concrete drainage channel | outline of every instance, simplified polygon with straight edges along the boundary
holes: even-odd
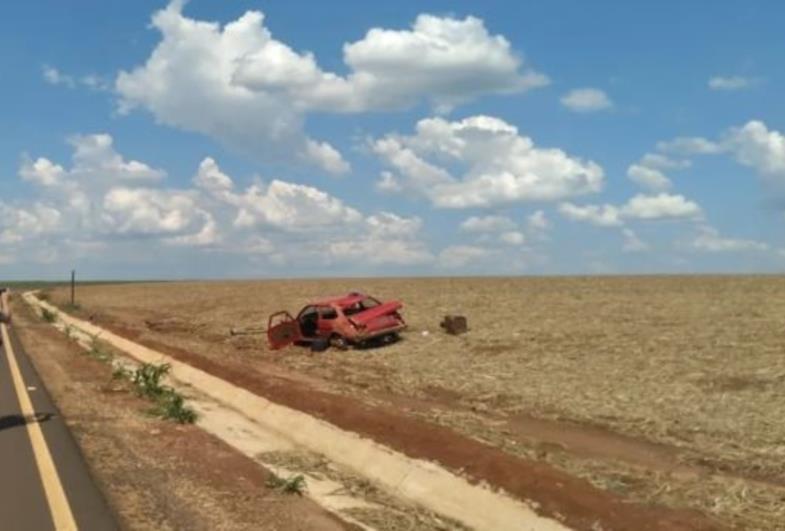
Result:
[[[476,529],[501,530],[565,530],[565,526],[558,521],[537,515],[529,506],[508,496],[469,482],[434,463],[411,458],[368,439],[296,410],[279,405],[196,368],[126,339],[85,321],[71,317],[28,291],[22,298],[38,312],[43,308],[57,314],[56,326],[63,331],[67,329],[86,348],[97,338],[128,356],[131,363],[168,363],[171,367],[171,384],[189,396],[189,402],[200,415],[198,425],[281,477],[302,474],[306,479],[308,496],[344,520],[365,529],[383,529],[383,525],[375,524],[391,518],[418,524],[410,528],[453,528],[461,526]]]

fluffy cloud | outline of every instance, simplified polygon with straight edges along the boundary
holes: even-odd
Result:
[[[37,247],[42,258],[56,259],[59,249],[111,249],[113,255],[119,246],[138,244],[145,246],[146,252],[167,254],[159,247],[196,248],[201,247],[248,257],[280,267],[290,264],[322,264],[326,267],[339,263],[362,267],[405,266],[430,263],[437,260],[421,237],[422,221],[419,217],[406,217],[383,211],[366,215],[335,197],[314,187],[275,179],[267,183],[257,181],[241,188],[209,156],[201,162],[192,180],[193,186],[184,188],[166,188],[165,173],[139,161],[128,160],[115,151],[109,135],[87,135],[72,138],[73,164],[69,168],[44,158],[23,160],[19,176],[34,185],[42,199],[31,203],[11,204],[0,201],[0,241],[11,253],[32,257]],[[65,245],[64,235],[78,233],[81,240]]]
[[[536,147],[530,138],[519,134],[517,128],[497,118],[486,116],[474,116],[458,121],[448,121],[442,118],[430,118],[419,121],[413,136],[389,135],[373,142],[373,149],[380,158],[397,172],[400,178],[392,177],[399,186],[425,196],[437,207],[447,208],[487,207],[525,201],[551,201],[599,191],[602,187],[604,178],[603,169],[595,163],[571,157],[561,150]],[[455,177],[448,168],[462,168],[463,174]]]
[[[624,238],[623,251],[632,253],[645,251],[649,249],[648,244],[641,240],[638,236],[632,229],[626,227],[622,229],[622,234]]]
[[[655,195],[648,195],[638,194],[619,207],[612,205],[586,205],[580,206],[569,203],[562,203],[559,208],[560,213],[569,219],[576,221],[585,222],[598,226],[609,227],[622,226],[626,220],[690,219],[700,217],[702,210],[696,203],[688,200],[682,196],[662,193]]]
[[[627,176],[639,185],[651,191],[660,191],[665,190],[671,187],[672,183],[670,179],[664,172],[665,170],[682,169],[690,166],[692,164],[687,160],[676,160],[661,154],[655,153],[646,153],[637,163],[630,165],[627,171]]]
[[[359,221],[362,216],[358,211],[345,205],[341,200],[313,187],[278,180],[274,180],[266,187],[253,185],[242,194],[236,196],[232,203],[239,208],[235,224],[236,226],[245,227],[263,224],[290,230],[315,230],[349,224]]]
[[[731,128],[724,132],[716,142],[700,137],[680,137],[670,141],[658,143],[657,147],[662,152],[686,155],[711,155],[724,153],[733,156],[736,161],[743,165],[753,168],[760,174],[777,182],[785,183],[785,134],[779,131],[771,129],[763,122],[758,120],[752,120],[743,125]]]
[[[70,138],[69,142],[73,148],[72,167],[67,172],[62,166],[42,157],[35,160],[25,158],[19,173],[23,179],[44,187],[57,188],[78,185],[83,187],[92,186],[104,187],[124,183],[148,183],[158,181],[164,178],[166,174],[162,170],[156,169],[136,160],[126,160],[114,149],[112,136],[105,134],[95,134],[91,135],[78,135]]]
[[[35,161],[27,159],[24,162],[20,172],[22,179],[44,187],[56,187],[62,183],[66,173],[63,167],[54,163],[44,158],[40,158]]]
[[[285,261],[288,254],[319,256],[332,262],[349,262],[359,260],[366,264],[416,265],[429,262],[434,259],[427,247],[418,237],[423,222],[417,217],[409,218],[386,212],[365,216],[355,209],[346,205],[340,200],[314,187],[277,180],[273,180],[268,186],[254,184],[242,191],[236,191],[232,179],[221,171],[213,159],[208,158],[202,161],[193,183],[214,200],[234,211],[232,229],[236,231],[267,230],[270,238],[283,238],[285,251],[276,253],[274,241],[253,236],[249,247],[256,254],[271,254]]]
[[[522,245],[525,241],[525,236],[522,232],[518,231],[507,231],[499,234],[499,241],[503,243],[508,245],[517,246]]]
[[[382,171],[379,179],[376,183],[376,189],[383,193],[397,193],[402,191],[403,187],[393,174],[388,171]]]
[[[302,132],[303,122],[302,112],[295,107],[285,91],[255,91],[234,81],[240,62],[271,42],[270,34],[262,24],[262,13],[250,12],[222,28],[218,24],[189,19],[181,13],[181,2],[175,2],[153,15],[153,25],[162,33],[162,39],[144,65],[118,75],[115,88],[120,97],[120,111],[126,113],[136,107],[147,108],[160,123],[208,135],[233,148],[271,160],[291,157],[297,162],[309,162],[329,171],[345,171],[346,164],[335,160],[337,151],[324,143],[310,139]]]
[[[637,195],[630,199],[621,209],[621,215],[626,218],[650,220],[672,218],[693,218],[698,217],[701,213],[701,209],[697,203],[688,200],[681,195],[674,195],[663,193],[656,195]]]
[[[657,149],[664,152],[680,155],[701,155],[716,154],[722,152],[722,147],[718,144],[702,137],[678,137],[669,141],[662,141],[657,143]]]
[[[694,239],[691,244],[694,249],[705,252],[710,252],[714,253],[721,252],[762,251],[768,251],[770,248],[768,244],[754,240],[734,239],[722,237],[716,229],[712,227],[703,225],[698,228],[698,234]]]
[[[670,188],[672,183],[668,177],[661,171],[657,169],[640,164],[633,164],[627,169],[627,174],[630,179],[643,187],[652,190],[662,190]]]
[[[487,249],[482,247],[467,245],[455,245],[448,247],[441,251],[438,257],[438,262],[440,266],[447,268],[460,268],[485,259],[492,253]]]
[[[778,131],[768,129],[764,122],[753,120],[741,127],[733,128],[726,133],[723,144],[734,156],[739,163],[754,168],[760,173],[768,177],[778,179],[785,184],[785,135]]]
[[[481,20],[470,16],[462,20],[421,14],[409,30],[371,29],[362,40],[344,45],[344,61],[350,73],[344,76],[323,70],[310,52],[298,52],[272,36],[262,12],[250,11],[226,25],[192,19],[182,13],[182,2],[176,1],[154,14],[152,23],[163,37],[143,66],[119,74],[115,83],[122,113],[138,107],[149,110],[160,123],[208,135],[232,147],[273,161],[286,156],[318,166],[331,173],[345,173],[350,167],[335,148],[323,141],[313,140],[303,132],[304,115],[309,111],[346,112],[389,110],[410,107],[425,99],[441,112],[485,94],[519,92],[548,83],[545,76],[525,67],[504,37],[490,34]]]
[[[45,64],[42,68],[42,74],[45,81],[52,85],[62,85],[73,89],[76,85],[75,80],[71,76],[64,74],[54,67]]]
[[[612,205],[588,205],[580,206],[567,202],[559,205],[559,212],[565,217],[574,221],[585,222],[598,226],[607,227],[619,226],[623,224],[620,214],[619,208]]]
[[[527,217],[527,226],[530,230],[542,232],[547,230],[550,228],[550,224],[543,210],[538,210],[533,213]]]
[[[486,93],[513,93],[548,84],[547,77],[532,70],[522,70],[522,60],[513,52],[505,37],[489,34],[482,20],[472,17],[461,19],[420,14],[410,30],[371,28],[362,40],[343,45],[344,61],[350,72],[346,77],[322,71],[311,54],[298,54],[266,33],[266,39],[259,42],[257,49],[241,59],[234,78],[235,82],[257,91],[286,90],[296,104],[301,108],[349,112],[406,108],[425,98],[437,109],[446,110]],[[262,14],[255,13],[258,24],[262,24]]]
[[[42,74],[44,79],[49,85],[62,86],[73,89],[78,86],[82,86],[94,91],[106,91],[111,88],[109,83],[103,77],[93,74],[89,74],[78,78],[64,73],[54,67],[45,64],[42,68]]]
[[[0,202],[0,244],[13,244],[62,231],[62,214],[56,207],[38,202],[26,207],[17,207]]]
[[[209,214],[199,208],[191,193],[175,191],[166,191],[142,188],[134,189],[119,187],[110,190],[103,199],[101,220],[103,224],[101,229],[112,234],[123,235],[146,236],[152,235],[185,236],[199,234],[212,218]]]
[[[329,243],[328,252],[333,259],[340,261],[365,261],[371,264],[411,265],[429,263],[435,258],[422,241],[416,237],[422,227],[422,221],[418,218],[406,218],[387,212],[382,212],[376,215],[368,216],[363,224],[366,229],[362,235],[353,239],[349,238],[340,238]]]
[[[580,88],[572,90],[563,96],[560,101],[562,105],[575,112],[582,112],[580,113],[593,112],[608,109],[612,107],[613,103],[604,91],[594,88]]]
[[[136,160],[128,160],[115,150],[112,137],[106,134],[76,135],[68,140],[73,150],[71,167],[67,168],[46,158],[24,158],[19,170],[20,177],[36,186],[43,199],[32,207],[21,208],[16,223],[17,230],[26,234],[17,241],[29,240],[33,236],[53,232],[56,226],[61,233],[77,232],[82,238],[98,240],[118,236],[126,237],[151,236],[179,238],[178,243],[192,242],[205,244],[208,233],[205,228],[215,224],[209,213],[199,206],[197,195],[193,192],[155,188],[166,176],[166,172]],[[39,227],[38,232],[25,228],[34,222]]]
[[[750,78],[739,76],[714,76],[708,80],[707,84],[710,89],[721,91],[736,91],[750,88],[756,84],[756,80]]]
[[[499,216],[492,215],[488,216],[471,216],[461,223],[461,230],[468,232],[478,233],[489,232],[496,232],[515,229],[518,225],[512,220],[505,216]]]

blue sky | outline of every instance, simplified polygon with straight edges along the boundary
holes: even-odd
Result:
[[[59,278],[75,267],[87,278],[156,278],[393,275],[780,272],[785,268],[785,109],[783,104],[785,42],[778,24],[785,12],[779,2],[731,3],[442,2],[318,3],[193,0],[186,3],[81,1],[78,8],[58,2],[11,3],[0,20],[2,126],[6,133],[0,145],[0,278]]]

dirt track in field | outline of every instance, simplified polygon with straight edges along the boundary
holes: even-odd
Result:
[[[785,318],[785,280],[776,277],[696,278],[496,279],[422,279],[191,283],[90,287],[79,291],[84,313],[152,346],[165,346],[213,365],[213,371],[232,370],[239,377],[264,380],[264,385],[286,389],[306,387],[389,410],[396,414],[445,428],[511,456],[548,465],[587,480],[616,498],[700,510],[717,516],[724,524],[748,528],[773,528],[783,515],[783,460],[785,428],[774,420],[785,405],[782,324]],[[384,298],[403,298],[410,329],[403,342],[382,349],[312,355],[300,349],[271,353],[259,336],[229,336],[231,326],[259,326],[266,315],[283,307],[295,311],[310,298],[360,288]],[[443,336],[437,326],[442,315],[456,311],[468,315],[471,333],[458,338]]]

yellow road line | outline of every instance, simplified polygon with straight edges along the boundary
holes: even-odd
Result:
[[[40,425],[36,422],[27,422],[26,426],[38,469],[42,482],[54,525],[57,530],[69,531],[78,529],[55,465],[44,437]],[[0,323],[0,331],[7,356],[12,378],[22,414],[26,418],[34,418],[35,413],[10,342],[9,335],[5,324]]]

